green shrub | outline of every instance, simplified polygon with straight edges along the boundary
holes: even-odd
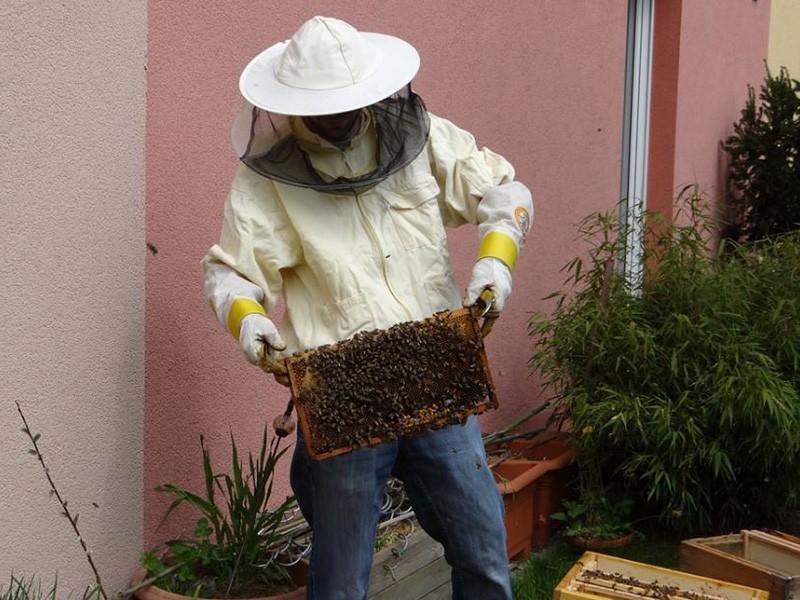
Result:
[[[759,93],[760,104],[756,106],[755,90],[748,86],[748,99],[739,121],[734,126],[735,133],[726,140],[724,147],[730,157],[731,190],[729,197],[738,221],[734,228],[734,239],[743,233],[750,242],[777,234],[800,229],[800,82],[790,78],[787,69],[783,66],[775,78],[768,71]]]
[[[752,304],[757,309],[752,312],[752,332],[766,352],[775,362],[778,369],[787,380],[791,381],[796,389],[800,391],[800,232],[794,232],[738,249],[739,262],[730,264],[729,268],[739,267],[749,270],[752,283]]]
[[[797,395],[798,357],[797,254],[800,250],[797,238],[761,244],[757,250],[734,244],[733,259],[722,261],[710,255],[707,239],[712,228],[706,205],[695,188],[686,188],[679,199],[676,222],[666,223],[658,214],[646,212],[641,216],[651,240],[642,257],[642,288],[635,291],[612,266],[624,250],[625,231],[613,213],[593,215],[581,223],[581,236],[590,246],[588,263],[576,258],[567,265],[569,289],[551,295],[557,302],[551,315],[535,314],[529,323],[535,346],[531,361],[559,395],[559,411],[571,420],[584,486],[597,476],[625,485],[642,507],[654,510],[663,521],[687,533],[769,521],[786,502],[800,470],[800,402]],[[781,284],[782,277],[795,277],[791,283]]]

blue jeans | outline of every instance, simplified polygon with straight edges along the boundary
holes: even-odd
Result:
[[[454,425],[416,437],[411,437],[319,461],[309,458],[302,437],[298,435],[291,466],[291,484],[303,514],[312,527],[313,537],[308,593],[309,600],[363,600],[366,596],[375,538],[385,483],[392,473],[401,479],[420,523],[429,534],[443,545],[446,559],[452,568],[453,599],[458,600],[511,600],[511,594],[506,552],[506,537],[503,519],[503,503],[488,466],[476,418],[471,415],[465,425]]]

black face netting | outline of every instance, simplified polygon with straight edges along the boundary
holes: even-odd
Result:
[[[293,133],[287,116],[272,114],[251,105],[238,116],[232,131],[232,140],[237,154],[246,165],[263,176],[286,184],[308,188],[327,193],[339,193],[363,191],[379,183],[409,163],[421,153],[427,141],[430,123],[427,111],[421,98],[408,85],[389,97],[364,109],[370,111],[376,134],[376,168],[368,173],[354,178],[340,177],[332,180],[322,176],[314,169],[307,153]]]

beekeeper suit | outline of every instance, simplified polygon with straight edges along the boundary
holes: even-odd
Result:
[[[255,57],[240,75],[240,90],[247,104],[233,126],[233,142],[241,161],[226,201],[220,241],[204,257],[205,293],[219,321],[231,332],[249,361],[269,371],[285,384],[285,369],[276,358],[350,337],[358,331],[388,328],[396,323],[423,319],[441,310],[474,304],[484,290],[493,292],[493,310],[502,311],[511,291],[512,272],[534,217],[531,193],[514,178],[514,169],[504,158],[486,148],[479,149],[471,135],[444,118],[430,114],[409,85],[420,65],[417,51],[403,40],[383,34],[360,32],[338,19],[315,17],[306,22],[290,40],[273,45]],[[292,464],[292,486],[314,533],[309,598],[354,600],[365,597],[381,491],[392,471],[402,478],[421,524],[442,543],[453,570],[453,598],[510,598],[505,552],[501,501],[489,471],[475,418],[465,424],[319,461],[309,459],[299,435]],[[477,224],[481,247],[464,298],[460,295],[450,263],[445,227]],[[286,311],[279,330],[269,316],[283,292]]]

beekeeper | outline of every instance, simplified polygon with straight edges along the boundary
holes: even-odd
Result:
[[[277,359],[288,354],[349,338],[358,331],[388,328],[396,323],[427,318],[438,311],[474,304],[483,290],[492,290],[494,311],[502,311],[511,291],[512,272],[534,216],[530,190],[514,179],[514,169],[504,158],[486,148],[478,149],[472,136],[449,121],[429,113],[409,84],[419,69],[419,53],[405,41],[389,35],[361,32],[341,20],[316,16],[303,24],[290,40],[273,45],[256,56],[241,73],[240,90],[247,104],[233,126],[232,139],[241,161],[226,201],[220,239],[204,257],[205,293],[219,321],[230,331],[248,360],[286,382],[286,369]],[[291,486],[314,533],[308,598],[327,600],[365,599],[384,484],[391,473],[401,477],[422,526],[443,545],[451,568],[454,599],[510,599],[502,502],[491,475],[475,416],[465,423],[320,461],[310,459],[298,435],[291,467]],[[460,296],[450,263],[445,227],[476,224],[481,245],[464,298]],[[279,330],[269,316],[283,292],[286,310]]]

